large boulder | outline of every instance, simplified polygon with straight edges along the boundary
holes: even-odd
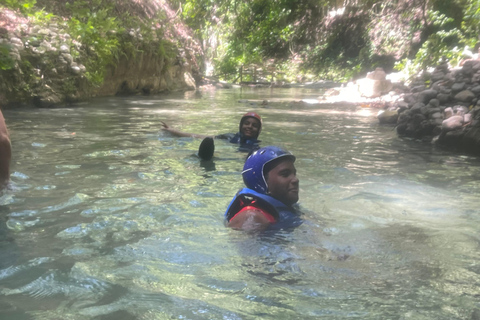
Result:
[[[385,71],[381,68],[376,68],[376,70],[367,74],[366,78],[361,79],[357,80],[358,90],[361,95],[368,98],[375,98],[385,94],[389,92],[393,89],[393,85],[391,81],[386,79],[386,75]]]
[[[463,116],[459,115],[456,115],[444,120],[442,124],[442,130],[445,131],[451,131],[462,127],[463,123]]]
[[[475,95],[472,91],[468,90],[464,90],[456,94],[454,98],[459,101],[468,103],[472,101],[475,97]]]
[[[396,110],[385,110],[377,115],[377,117],[379,121],[379,123],[384,124],[395,124],[397,123],[398,115],[398,111]]]

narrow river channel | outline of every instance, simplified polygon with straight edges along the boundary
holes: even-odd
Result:
[[[0,196],[0,319],[86,319],[116,320],[149,319],[480,319],[480,161],[476,157],[448,152],[422,142],[400,139],[391,126],[379,126],[376,116],[378,110],[347,105],[324,105],[293,102],[317,97],[320,92],[304,89],[253,89],[246,88],[169,94],[153,97],[111,97],[57,109],[20,108],[4,110],[13,145],[11,187]],[[247,111],[257,111],[263,118],[262,145],[280,145],[295,154],[300,186],[300,203],[305,213],[305,223],[294,230],[273,235],[254,235],[224,228],[223,213],[234,194],[243,184],[240,172],[246,155],[225,141],[217,141],[213,162],[202,162],[195,156],[200,140],[175,137],[161,130],[161,121],[188,132],[218,134],[238,131],[239,118]],[[258,105],[261,100],[269,100],[268,106]]]

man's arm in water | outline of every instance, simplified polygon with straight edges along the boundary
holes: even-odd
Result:
[[[202,138],[210,137],[215,138],[212,136],[204,135],[192,133],[183,132],[178,130],[171,127],[167,124],[165,122],[161,121],[162,125],[162,130],[169,132],[174,135],[176,136],[183,137],[188,137],[199,138],[204,139]]]
[[[2,188],[8,183],[9,177],[9,169],[11,158],[11,144],[8,131],[3,114],[0,109],[0,188]]]

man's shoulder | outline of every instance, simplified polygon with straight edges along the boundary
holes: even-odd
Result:
[[[267,195],[262,195],[251,189],[247,188],[242,188],[244,189],[239,190],[234,198],[231,203],[225,215],[227,220],[229,220],[236,214],[246,207],[256,208],[257,209],[267,213],[272,216],[276,219],[278,216],[278,212],[274,204],[269,201],[271,197]]]

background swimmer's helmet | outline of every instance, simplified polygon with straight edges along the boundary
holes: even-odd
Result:
[[[246,186],[262,194],[267,194],[268,188],[264,173],[264,168],[266,164],[279,158],[288,157],[295,161],[295,156],[289,152],[277,146],[267,146],[259,149],[250,154],[246,159],[242,173],[243,179]]]
[[[246,112],[242,117],[240,121],[239,128],[239,132],[241,132],[241,128],[244,120],[248,118],[254,118],[260,121],[260,125],[257,136],[256,135],[255,140],[260,134],[262,127],[262,120],[260,116],[257,113],[253,112]]]

